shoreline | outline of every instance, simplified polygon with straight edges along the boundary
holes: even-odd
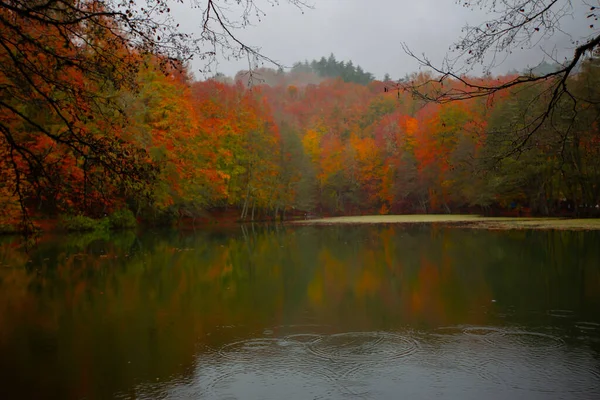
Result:
[[[449,215],[441,214],[408,214],[404,215],[372,215],[331,217],[308,219],[290,219],[282,221],[265,220],[257,221],[235,221],[229,218],[218,218],[202,220],[193,225],[187,221],[178,225],[146,225],[141,223],[134,227],[116,230],[136,230],[144,227],[181,229],[181,230],[236,226],[250,224],[281,224],[295,226],[367,225],[379,225],[388,224],[403,225],[432,224],[458,228],[497,230],[555,230],[588,231],[600,230],[600,218],[533,217],[486,217],[478,215],[464,214]],[[94,230],[66,231],[57,227],[56,220],[42,220],[34,220],[38,228],[35,234],[56,234],[94,232]],[[0,230],[0,236],[24,235],[18,230],[8,231]]]
[[[387,224],[409,225],[418,224],[439,224],[453,227],[462,228],[498,230],[512,230],[521,229],[544,230],[600,230],[600,218],[585,219],[581,218],[535,217],[485,217],[477,215],[433,215],[425,214],[423,215],[379,215],[323,218],[290,222],[291,224],[300,225],[354,225]]]

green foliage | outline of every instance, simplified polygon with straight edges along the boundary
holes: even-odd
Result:
[[[97,242],[107,242],[111,239],[111,235],[109,231],[104,229],[97,229],[97,230],[78,232],[73,231],[69,234],[67,234],[62,237],[61,244],[72,251],[77,251],[77,252],[86,250],[92,243]]]
[[[93,219],[83,215],[66,215],[61,217],[58,226],[62,229],[69,232],[81,232],[104,231],[108,231],[110,227],[109,219],[105,218],[99,219]]]
[[[599,170],[597,127],[597,110],[587,105],[586,101],[593,102],[598,95],[598,73],[596,69],[597,61],[592,59],[584,63],[576,81],[571,82],[571,97],[562,95],[551,110],[546,111],[550,93],[545,86],[533,86],[513,91],[512,95],[498,104],[489,115],[488,134],[479,166],[486,171],[487,183],[483,188],[488,198],[493,196],[498,206],[505,207],[511,203],[529,207],[534,214],[551,215],[559,212],[560,200],[572,201],[570,208],[577,215],[594,215],[598,213],[595,206],[600,201]],[[545,112],[549,112],[548,118],[543,121],[535,118]],[[516,144],[522,143],[518,152],[512,151]],[[486,165],[485,159],[497,161]],[[574,103],[575,98],[584,99]]]
[[[154,210],[154,212],[146,216],[145,221],[148,225],[162,227],[170,227],[174,226],[177,222],[177,217],[174,212]]]
[[[0,223],[0,235],[7,234],[7,235],[19,233],[20,229],[16,225],[12,224],[8,224]]]
[[[374,80],[373,74],[366,72],[359,66],[354,66],[352,61],[343,62],[345,61],[338,62],[332,53],[328,58],[322,57],[319,61],[313,60],[310,64],[308,61],[298,62],[293,65],[292,71],[295,72],[308,73],[313,72],[324,78],[341,78],[343,81],[366,85]]]
[[[10,145],[0,134],[0,209],[7,211],[0,223],[0,233],[17,233],[21,227],[13,224],[23,211],[15,188],[20,184],[23,203],[35,218],[67,213],[58,224],[64,231],[99,233],[137,227],[135,215],[151,225],[168,226],[205,216],[210,209],[229,208],[241,213],[240,220],[254,220],[312,212],[323,214],[394,213],[445,213],[503,209],[529,209],[533,214],[555,215],[571,209],[582,215],[600,214],[600,145],[598,121],[600,98],[600,62],[596,57],[585,60],[576,78],[568,78],[569,90],[578,102],[563,94],[544,121],[538,118],[545,113],[553,86],[548,82],[499,93],[494,99],[473,98],[460,103],[426,104],[401,90],[396,91],[349,61],[339,62],[332,56],[295,64],[291,73],[263,70],[272,84],[247,90],[242,83],[227,84],[221,75],[204,82],[194,82],[184,69],[165,74],[158,66],[162,60],[147,56],[145,67],[136,71],[137,91],[113,88],[108,93],[121,103],[128,122],[115,127],[91,117],[76,122],[99,139],[94,152],[76,151],[21,122],[11,125],[29,149],[11,159]],[[465,90],[460,80],[437,81],[432,74],[422,73],[406,78],[426,91],[445,90],[455,93]],[[39,118],[39,125],[54,133],[56,121],[23,102],[23,109]],[[31,153],[44,165],[42,173],[30,167],[37,164],[21,157]],[[102,220],[91,219],[114,209],[120,210]],[[482,77],[481,84],[490,84],[490,77]],[[93,106],[88,113],[101,114]]]
[[[137,227],[137,221],[132,211],[128,209],[122,209],[116,211],[108,217],[109,221],[110,228],[114,230],[118,230],[129,229]]]

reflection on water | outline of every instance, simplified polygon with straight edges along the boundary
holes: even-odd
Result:
[[[302,399],[472,398],[577,399],[600,398],[600,235],[596,232],[477,231],[430,226],[407,227],[386,225],[355,227],[244,227],[198,232],[152,232],[106,236],[81,235],[46,238],[34,252],[26,253],[14,239],[0,238],[0,393],[2,398],[86,399],[107,398]]]
[[[330,335],[324,334],[308,341],[297,341],[288,337],[249,339],[224,346],[219,353],[204,353],[191,379],[148,386],[137,395],[151,397],[166,392],[170,398],[354,398],[382,399],[397,398],[401,392],[411,398],[432,398],[438,396],[446,398],[507,398],[507,393],[516,398],[592,398],[597,395],[600,378],[595,360],[588,350],[572,348],[557,349],[557,344],[565,345],[561,338],[525,331],[491,330],[481,336],[499,336],[495,338],[477,338],[467,336],[465,331],[425,332],[352,332]],[[542,343],[530,339],[535,337],[542,338]]]

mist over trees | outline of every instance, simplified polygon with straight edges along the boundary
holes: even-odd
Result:
[[[125,198],[130,207],[139,209],[157,196],[151,187],[163,173],[165,158],[150,154],[156,136],[144,137],[143,130],[135,128],[139,114],[131,111],[139,102],[143,84],[147,83],[141,75],[154,70],[184,85],[187,80],[185,63],[195,56],[209,65],[217,55],[246,58],[250,60],[269,60],[254,47],[237,40],[235,29],[246,26],[262,12],[253,0],[235,1],[244,7],[234,21],[231,12],[224,13],[222,6],[232,2],[228,0],[208,0],[202,8],[198,8],[199,34],[182,33],[170,10],[180,2],[173,0],[130,1],[126,0],[8,0],[0,2],[0,177],[0,203],[8,212],[3,216],[13,225],[19,213],[24,229],[30,229],[30,216],[37,212],[98,214],[115,207],[123,207]],[[299,0],[288,1],[301,8],[306,6]],[[159,116],[146,114],[150,120]]]
[[[296,63],[290,69],[262,68],[239,72],[233,79],[219,74],[205,81],[194,81],[184,55],[193,53],[187,40],[170,27],[153,25],[153,15],[121,11],[128,3],[90,1],[0,2],[0,187],[1,227],[30,226],[35,219],[74,215],[95,217],[122,211],[152,223],[170,223],[183,218],[196,218],[228,210],[241,220],[276,219],[296,214],[441,213],[469,212],[550,215],[598,215],[600,199],[600,141],[598,122],[600,114],[600,60],[594,37],[575,52],[574,64],[544,64],[524,75],[470,77],[441,71],[415,73],[395,85],[387,74],[382,83],[351,61],[338,61],[334,55]],[[170,2],[158,2],[166,14]],[[236,42],[249,55],[255,51]],[[209,40],[212,45],[227,45]]]
[[[311,62],[305,61],[302,63],[298,62],[293,65],[292,72],[296,71],[301,72],[313,72],[324,78],[340,78],[345,82],[349,82],[366,85],[374,80],[374,76],[370,73],[365,71],[358,65],[355,67],[352,61],[337,61],[332,52],[328,58],[322,57],[318,60],[312,60]]]
[[[315,60],[310,61],[297,62],[293,63],[286,73],[284,68],[280,67],[276,70],[272,68],[266,67],[257,68],[250,70],[239,71],[234,78],[235,81],[241,81],[248,86],[264,84],[271,85],[276,85],[284,83],[298,85],[317,84],[326,79],[334,79],[338,78],[345,82],[366,85],[375,80],[374,75],[369,72],[365,71],[359,66],[354,66],[353,61],[337,61],[335,55],[331,54],[327,58],[321,57],[319,61]]]
[[[33,172],[22,180],[25,203],[32,215],[82,214],[94,217],[126,208],[139,218],[158,223],[189,217],[194,219],[219,210],[231,210],[241,220],[275,219],[305,213],[328,215],[387,213],[449,213],[466,212],[550,215],[595,215],[600,197],[600,163],[597,108],[580,108],[573,123],[570,105],[560,105],[568,131],[568,138],[556,123],[548,123],[517,153],[511,151],[520,139],[518,133],[506,134],[505,128],[512,123],[529,124],[523,106],[544,95],[544,86],[504,92],[489,103],[484,97],[442,104],[428,103],[405,92],[385,91],[387,83],[375,80],[365,85],[336,78],[324,79],[312,71],[263,69],[258,72],[270,82],[248,87],[242,72],[237,81],[220,75],[206,81],[192,81],[184,66],[165,75],[159,61],[150,59],[136,75],[137,92],[118,91],[128,123],[122,127],[118,137],[130,148],[143,149],[141,156],[132,154],[129,168],[152,173],[129,187],[119,184],[97,164],[72,154],[69,149],[32,134],[27,149],[52,165],[52,178],[62,183],[55,191],[43,190]],[[574,92],[600,101],[598,59],[592,57],[584,62],[580,72],[570,78]],[[7,208],[6,216],[16,222],[20,215],[14,193],[7,190],[6,179],[0,199]],[[429,76],[417,73],[411,77],[415,83],[428,81]],[[42,114],[38,123],[51,127],[53,122]],[[484,79],[510,81],[513,76],[499,76]],[[294,84],[300,79],[316,79],[317,83]],[[10,165],[2,164],[2,173],[10,177]],[[101,134],[93,119],[86,125]],[[461,82],[452,82],[459,89]]]
[[[489,0],[460,1],[456,4],[472,10],[485,10],[490,18],[478,24],[465,26],[461,37],[451,46],[451,50],[440,64],[433,63],[426,55],[419,56],[404,43],[404,51],[426,69],[433,72],[428,82],[398,82],[397,87],[425,100],[440,103],[459,101],[483,97],[490,99],[497,94],[516,88],[530,89],[535,86],[543,87],[543,91],[530,102],[521,106],[529,122],[525,124],[518,123],[507,126],[506,133],[519,135],[512,150],[518,152],[534,137],[545,128],[546,124],[559,125],[564,116],[565,104],[570,104],[572,120],[575,124],[576,112],[580,107],[595,107],[595,102],[576,90],[574,76],[578,74],[584,63],[597,57],[600,44],[600,29],[598,22],[600,5],[584,1],[554,0],[493,1]],[[482,76],[488,76],[512,54],[539,48],[544,52],[545,56],[539,65],[530,67],[520,74],[514,74],[511,80],[482,81],[476,76],[472,76],[475,68],[482,68]],[[558,57],[556,42],[559,38],[570,42],[569,54],[562,59]],[[443,82],[461,82],[460,89]],[[582,26],[574,26],[572,21],[576,21]],[[540,100],[546,107],[539,108]],[[569,132],[564,132],[565,141]],[[434,83],[432,91],[430,83]]]

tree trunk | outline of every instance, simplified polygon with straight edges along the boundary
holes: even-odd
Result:
[[[244,202],[241,216],[241,220],[245,220],[245,219],[247,215],[249,198],[250,198],[249,193],[250,195],[250,185],[248,184],[245,198]]]

